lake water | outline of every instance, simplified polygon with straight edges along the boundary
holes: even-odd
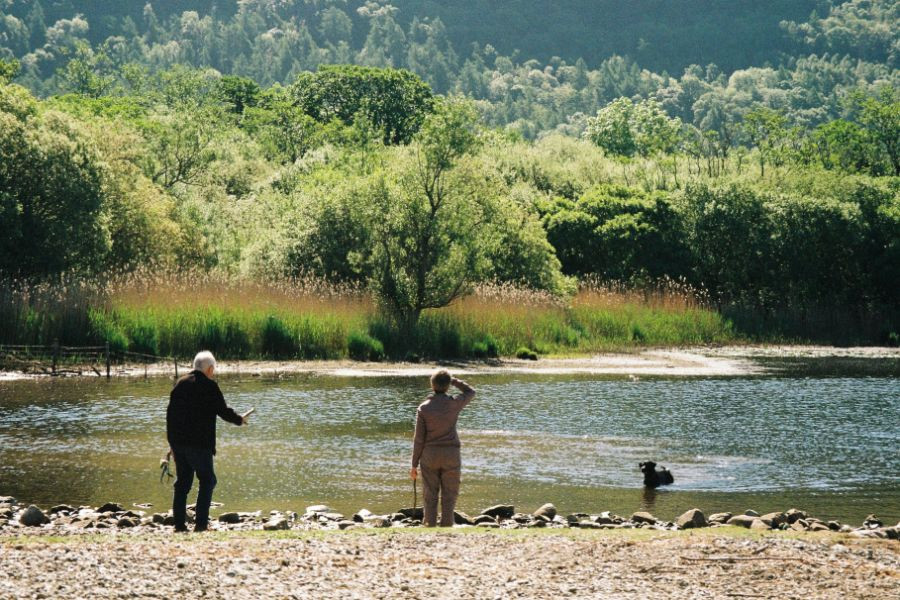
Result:
[[[553,501],[561,512],[610,510],[624,515],[645,508],[668,520],[695,506],[707,512],[803,508],[815,515],[857,524],[871,512],[894,524],[900,519],[900,383],[894,372],[883,377],[796,370],[788,374],[716,378],[622,377],[571,375],[474,375],[468,379],[478,390],[478,398],[460,417],[464,470],[459,509],[473,514],[495,503],[511,503],[524,512]],[[219,421],[216,500],[227,510],[285,509],[302,511],[309,504],[325,503],[348,515],[363,507],[385,513],[413,503],[408,468],[415,408],[425,393],[423,378],[347,378],[299,375],[289,378],[220,378],[228,402],[239,411],[256,406],[251,425],[244,429]],[[172,485],[159,483],[158,462],[165,450],[165,411],[171,380],[164,378],[0,381],[0,493],[45,506],[54,504],[153,503],[155,510],[168,510]],[[638,463],[649,458],[671,469],[676,483],[655,493],[644,492]]]

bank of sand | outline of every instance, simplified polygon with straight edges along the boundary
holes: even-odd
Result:
[[[73,536],[62,541],[49,538],[0,538],[0,598],[236,598],[424,598],[514,598],[719,599],[740,598],[803,599],[900,599],[900,548],[896,541],[859,539],[828,533],[795,536],[704,530],[690,532],[598,531],[481,533],[410,530],[396,533],[336,532],[313,534],[248,534],[232,533]]]
[[[900,348],[874,347],[841,348],[825,346],[749,345],[715,347],[661,348],[571,357],[545,357],[535,361],[507,358],[485,361],[447,361],[412,363],[398,362],[360,362],[347,360],[291,361],[219,360],[218,374],[229,376],[254,376],[322,375],[344,377],[419,377],[431,374],[438,368],[448,368],[458,375],[509,374],[541,374],[564,375],[568,374],[640,376],[730,376],[765,373],[767,369],[763,361],[769,359],[886,359],[900,363]],[[172,362],[143,365],[132,364],[112,367],[111,374],[118,377],[173,376],[176,370]],[[88,366],[68,367],[64,374],[97,377],[104,369],[95,365],[95,370]],[[0,381],[44,376],[44,374],[9,371],[0,373]],[[191,365],[179,362],[179,374],[188,371]]]

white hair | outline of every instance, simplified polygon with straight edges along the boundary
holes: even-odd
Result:
[[[210,367],[216,367],[216,359],[210,351],[202,351],[197,353],[193,360],[193,369],[205,372]]]

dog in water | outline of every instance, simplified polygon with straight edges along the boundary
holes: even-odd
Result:
[[[674,478],[670,471],[664,467],[657,468],[657,463],[649,461],[639,463],[639,467],[644,476],[643,482],[645,487],[652,488],[656,488],[663,485],[668,485],[674,483]]]

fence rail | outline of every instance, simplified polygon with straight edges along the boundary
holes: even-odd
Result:
[[[135,364],[143,365],[145,378],[148,374],[148,366],[152,364],[172,364],[177,379],[180,367],[185,369],[186,365],[179,365],[177,358],[122,350],[111,350],[108,343],[101,346],[65,346],[55,343],[47,345],[0,344],[0,369],[10,366],[33,373],[54,376],[70,374],[84,374],[84,370],[89,370],[100,376],[110,377],[113,366],[123,367]]]

